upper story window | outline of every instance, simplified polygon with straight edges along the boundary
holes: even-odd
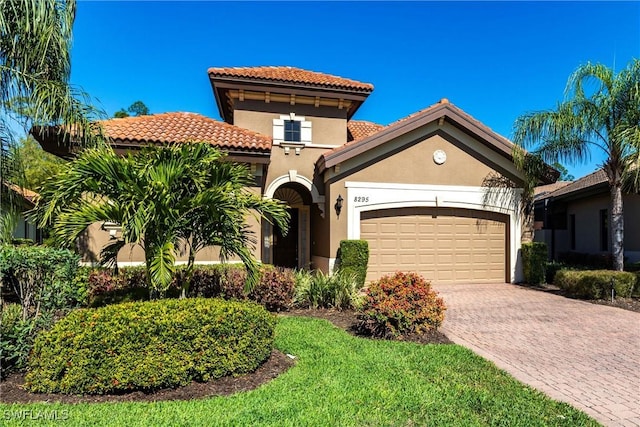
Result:
[[[284,120],[284,141],[289,142],[301,142],[301,122],[293,120]]]
[[[273,119],[273,139],[274,145],[279,145],[285,143],[291,143],[299,145],[301,147],[312,143],[312,122],[306,120],[305,116],[297,116],[294,112],[287,115],[282,115],[277,119]]]

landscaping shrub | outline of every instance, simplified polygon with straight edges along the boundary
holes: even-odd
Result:
[[[634,272],[640,272],[640,261],[632,263],[630,262],[629,262],[625,264],[624,269],[625,271]]]
[[[36,317],[41,312],[62,309],[69,309],[82,304],[86,299],[86,288],[78,285],[75,280],[78,267],[79,257],[69,251],[40,246],[12,246],[6,245],[0,247],[0,280],[4,289],[14,292],[20,303],[23,311],[22,316],[25,320],[29,317]]]
[[[293,271],[289,269],[283,269],[270,266],[262,266],[260,274],[260,281],[254,288],[249,295],[249,299],[263,305],[270,311],[280,311],[289,309],[292,305],[295,292],[295,280]]]
[[[396,337],[403,334],[414,333],[418,334],[437,329],[443,321],[446,308],[442,298],[437,297],[437,293],[431,289],[430,283],[418,274],[397,272],[393,275],[387,275],[378,280],[371,283],[367,289],[364,301],[358,315],[359,322],[357,327],[360,331],[376,337]]]
[[[358,289],[357,280],[354,275],[348,275],[344,270],[340,270],[336,273],[332,275],[326,275],[320,271],[310,272],[306,270],[301,270],[296,272],[296,289],[295,304],[301,307],[320,308],[330,308],[343,309],[354,308],[358,306]]]
[[[610,297],[611,293],[612,281],[615,296],[620,297],[631,297],[636,281],[636,276],[632,273],[607,270],[561,270],[556,273],[554,284],[565,290],[570,294],[581,298],[594,299],[606,298]]]
[[[369,251],[368,242],[365,240],[341,240],[338,257],[339,259],[338,270],[344,273],[345,277],[354,276],[356,279],[356,283],[359,288],[363,287],[365,282],[369,256]]]
[[[31,392],[49,392],[75,394],[93,394],[116,393],[137,390],[148,391],[185,385],[193,381],[203,382],[225,376],[243,374],[254,370],[269,357],[272,350],[276,318],[261,306],[250,302],[226,301],[220,299],[189,298],[125,303],[94,309],[80,309],[72,312],[54,325],[51,330],[41,333],[36,339],[29,361],[25,385]]]
[[[2,307],[0,315],[0,378],[4,378],[11,372],[23,370],[26,366],[28,356],[33,344],[36,335],[38,331],[48,328],[51,323],[51,312],[44,312],[36,317],[29,317],[23,320],[22,313],[22,307],[18,304],[9,304]]]
[[[554,283],[554,279],[556,274],[559,270],[568,268],[568,266],[561,262],[554,261],[546,262],[545,271],[545,283],[550,284]]]
[[[604,254],[595,254],[576,252],[572,251],[558,254],[558,259],[559,261],[572,266],[578,266],[596,269],[613,269],[613,257],[610,253]]]
[[[546,243],[541,242],[527,242],[522,244],[521,252],[522,254],[524,276],[526,283],[533,285],[538,285],[545,282],[545,269],[548,255]]]
[[[190,278],[191,283],[186,297],[198,297],[246,300],[253,300],[265,306],[271,311],[280,311],[288,309],[292,304],[295,288],[295,282],[292,269],[277,269],[271,266],[262,266],[260,272],[260,280],[248,297],[244,292],[244,287],[246,280],[246,271],[242,265],[230,264],[197,266],[193,271]],[[119,274],[115,275],[110,271],[104,270],[93,270],[89,277],[89,299],[91,307],[98,307],[110,304],[133,301],[144,301],[149,299],[149,291],[146,280],[146,273],[144,268],[134,267],[120,270]],[[182,288],[182,281],[187,280],[186,269],[180,267],[165,295],[169,298],[175,298],[179,296]]]
[[[122,269],[121,268],[118,274],[113,274],[111,270],[97,269],[93,270],[89,273],[88,280],[88,294],[89,306],[94,307],[133,301],[143,301],[149,299],[149,289],[146,282],[146,273],[143,268],[135,267]]]

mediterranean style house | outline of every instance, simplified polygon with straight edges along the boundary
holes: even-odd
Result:
[[[398,270],[419,272],[434,282],[511,282],[521,280],[519,253],[522,229],[518,206],[523,178],[513,163],[511,143],[445,99],[423,110],[385,126],[351,119],[373,90],[373,85],[341,77],[289,67],[252,67],[247,68],[209,68],[208,74],[222,121],[191,113],[168,113],[108,120],[101,122],[116,151],[127,151],[144,145],[195,141],[211,143],[227,152],[230,159],[247,164],[255,177],[254,191],[266,197],[283,200],[289,205],[292,221],[286,236],[267,222],[250,221],[259,241],[254,253],[260,261],[281,266],[332,271],[341,239],[364,239],[370,243],[369,280]],[[87,260],[92,260],[115,231],[109,224],[96,224],[87,235],[84,245]],[[121,265],[141,263],[144,258],[139,247],[121,250],[119,258]],[[44,148],[54,153],[65,154],[54,137],[35,135]],[[494,176],[508,178],[510,188],[490,189],[484,183]],[[197,262],[217,262],[215,247],[198,254]]]
[[[545,242],[548,248],[550,259],[557,259],[573,252],[587,254],[606,255],[611,253],[610,228],[611,219],[610,204],[610,193],[606,175],[602,168],[573,182],[560,182],[539,188],[541,193],[536,196],[535,207],[536,227],[535,240]],[[640,260],[640,194],[623,194],[624,224],[624,259],[629,262],[636,262]]]

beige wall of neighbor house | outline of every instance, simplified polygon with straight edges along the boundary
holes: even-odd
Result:
[[[567,202],[567,230],[558,235],[559,230],[556,230],[556,253],[571,251],[590,253],[603,253],[611,250],[611,239],[609,234],[607,238],[608,242],[607,250],[602,250],[600,244],[600,210],[607,210],[609,228],[611,223],[610,197],[608,193],[599,194]],[[624,234],[625,256],[631,261],[640,260],[640,220],[640,196],[636,194],[627,194],[623,196],[624,222]],[[571,215],[575,215],[576,232],[575,237],[575,249],[570,248],[570,223],[569,219]]]

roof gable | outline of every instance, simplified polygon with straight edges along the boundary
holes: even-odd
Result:
[[[446,121],[479,141],[508,160],[512,161],[512,150],[514,145],[508,140],[495,132],[452,104],[446,99],[441,99],[439,102],[425,109],[412,114],[393,123],[373,134],[364,138],[350,142],[323,154],[318,161],[318,167],[321,171],[353,158],[365,152],[380,146],[400,136],[427,124],[435,122],[442,124]]]

